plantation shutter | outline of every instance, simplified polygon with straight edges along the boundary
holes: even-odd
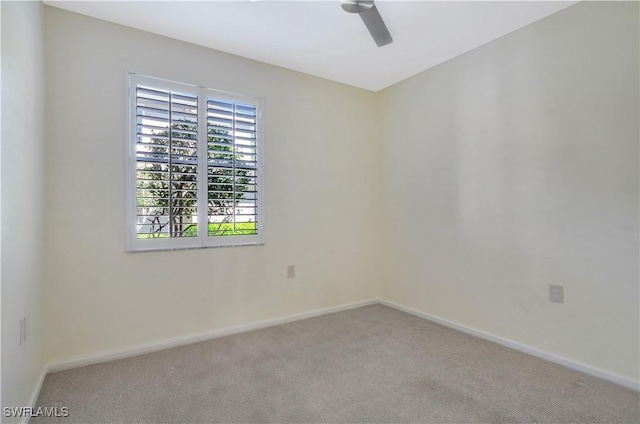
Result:
[[[135,86],[136,106],[136,182],[137,232],[137,239],[189,237],[197,237],[198,179],[198,100],[197,96],[140,84]]]
[[[260,164],[260,99],[132,74],[129,80],[129,138],[127,155],[128,189],[127,243],[129,251],[174,249],[258,244],[262,243],[262,179]]]
[[[256,106],[215,98],[207,98],[207,162],[208,236],[252,235],[258,233],[258,174],[257,125],[258,119]]]

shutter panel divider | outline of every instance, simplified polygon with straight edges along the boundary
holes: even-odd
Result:
[[[200,124],[198,128],[199,153],[198,158],[198,176],[199,180],[198,187],[198,237],[204,247],[208,236],[208,178],[207,164],[208,158],[208,133],[207,110],[207,97],[205,93],[205,89],[199,88],[199,94],[198,115]]]

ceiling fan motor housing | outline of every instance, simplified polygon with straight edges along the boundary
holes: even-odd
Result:
[[[342,0],[341,5],[344,10],[350,13],[361,13],[372,8],[374,4],[374,0]]]

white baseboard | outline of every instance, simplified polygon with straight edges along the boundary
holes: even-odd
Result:
[[[78,357],[68,360],[48,365],[48,372],[55,372],[103,362],[126,358],[184,345],[200,342],[222,337],[274,326],[310,318],[365,306],[377,304],[377,299],[369,300],[335,306],[286,316],[282,317],[224,328],[206,332],[177,337],[143,344],[130,348],[114,350]]]
[[[392,302],[383,300],[379,300],[380,304],[387,306],[448,327],[507,347],[548,361],[562,365],[568,368],[582,372],[620,385],[640,392],[640,382],[629,379],[598,368],[594,367],[554,354],[529,346],[525,345],[488,333],[432,315]]]
[[[35,385],[27,404],[29,407],[35,408],[39,395],[43,385],[44,380],[48,372],[48,367],[45,366],[41,373],[39,378]],[[28,424],[30,417],[26,415],[20,422],[24,424]]]

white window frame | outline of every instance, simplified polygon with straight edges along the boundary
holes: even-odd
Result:
[[[126,145],[125,162],[126,176],[125,180],[126,208],[126,246],[128,252],[241,246],[260,245],[264,244],[264,206],[263,159],[264,141],[262,127],[262,100],[258,97],[246,96],[194,85],[185,84],[127,72],[126,77]],[[197,96],[198,100],[198,178],[197,201],[198,229],[196,237],[155,238],[141,239],[137,237],[137,222],[136,157],[137,123],[135,115],[137,107],[136,86],[140,84]],[[207,122],[201,118],[207,116],[207,102],[208,98],[251,105],[256,107],[256,153],[257,167],[256,174],[257,191],[256,234],[243,235],[208,236],[207,152]]]

